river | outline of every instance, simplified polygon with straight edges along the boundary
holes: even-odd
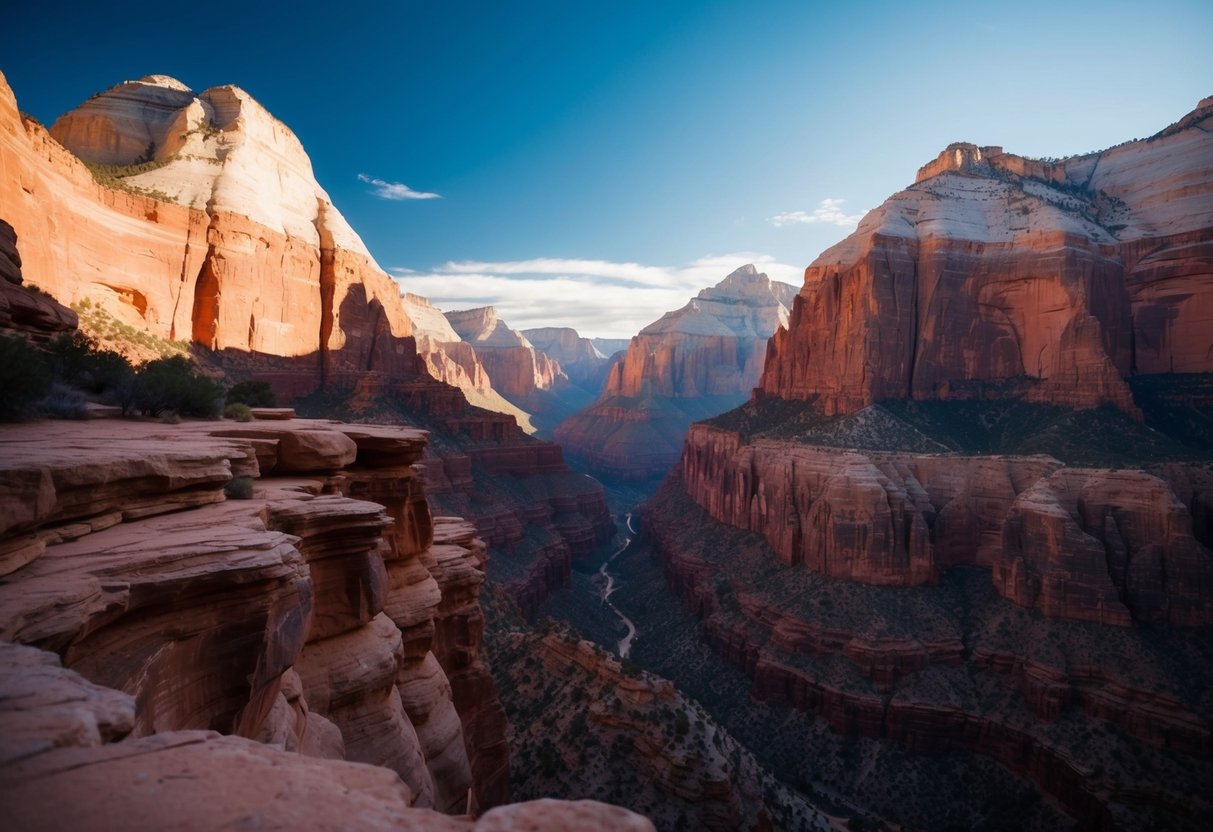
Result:
[[[623,543],[600,567],[599,572],[605,580],[602,586],[601,596],[602,602],[608,606],[626,627],[627,633],[618,643],[618,651],[621,658],[628,658],[632,643],[637,638],[637,630],[635,624],[626,616],[609,600],[616,589],[615,582],[615,576],[607,569],[615,559],[629,548],[636,533],[632,525],[632,512],[627,512],[625,525],[627,532]]]

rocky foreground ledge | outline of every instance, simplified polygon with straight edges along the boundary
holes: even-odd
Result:
[[[7,828],[215,828],[251,824],[264,828],[653,828],[645,819],[611,806],[543,801],[495,809],[476,821],[450,818],[508,801],[506,721],[480,653],[484,546],[471,526],[456,518],[432,518],[422,484],[424,431],[302,420],[167,424],[105,419],[7,426],[0,440],[0,790],[0,814]]]

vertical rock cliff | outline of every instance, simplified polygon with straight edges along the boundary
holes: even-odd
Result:
[[[296,359],[294,377],[276,379],[283,395],[301,395],[341,374],[380,370],[411,376],[417,373],[413,322],[394,282],[381,269],[315,179],[310,160],[296,136],[241,88],[229,85],[195,93],[167,76],[151,76],[110,87],[60,118],[50,131],[19,114],[13,93],[0,76],[0,215],[21,239],[25,279],[69,306],[84,302],[116,322],[168,341],[189,342],[210,350]],[[511,408],[491,390],[473,355],[447,355],[436,341],[427,338],[421,357],[438,378],[467,390],[478,405]]]
[[[761,387],[764,396],[815,401],[826,414],[852,412],[884,398],[944,399],[1006,397],[1086,409],[1108,404],[1134,414],[1135,407],[1124,379],[1130,373],[1213,372],[1209,252],[1213,207],[1207,183],[1213,148],[1209,130],[1213,101],[1206,99],[1190,115],[1148,140],[1127,143],[1103,152],[1047,164],[1004,153],[1001,148],[955,144],[920,171],[916,182],[867,215],[855,233],[820,256],[809,267],[788,328],[773,339]]]
[[[714,287],[702,291],[683,308],[666,314],[633,337],[622,360],[610,366],[603,389],[594,404],[563,422],[554,433],[557,441],[596,472],[626,479],[643,479],[659,476],[677,461],[684,433],[691,422],[728,410],[746,399],[759,378],[768,337],[785,323],[795,288],[772,280],[749,264],[732,273]]]

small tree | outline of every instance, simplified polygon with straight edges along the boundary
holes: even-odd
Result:
[[[0,398],[0,421],[14,421],[29,417],[34,411],[36,404],[49,393],[52,381],[52,373],[42,353],[20,338],[12,337],[0,337],[0,390],[4,391]]]
[[[277,407],[276,397],[268,382],[251,380],[238,383],[227,391],[227,401],[228,405],[237,403],[244,404],[250,407]]]
[[[143,365],[135,372],[134,407],[153,416],[160,416],[169,410],[182,415],[214,418],[218,414],[224,393],[220,385],[204,375],[194,372],[188,359],[182,356],[174,356],[154,360]]]

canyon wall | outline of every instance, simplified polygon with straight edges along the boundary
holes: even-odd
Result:
[[[854,233],[810,264],[788,321],[770,340],[763,375],[750,403],[688,431],[680,467],[640,516],[672,586],[702,620],[705,638],[753,679],[752,695],[818,713],[838,732],[897,742],[917,755],[962,750],[989,755],[1051,796],[1083,825],[1101,828],[1170,825],[1212,815],[1197,783],[1207,776],[1213,709],[1203,692],[1213,611],[1213,452],[1198,413],[1213,366],[1213,275],[1208,250],[1213,241],[1213,99],[1150,139],[1056,162],[1023,159],[994,147],[954,144],[920,171],[917,182],[868,214]]]
[[[739,434],[697,424],[688,433],[680,473],[687,493],[715,519],[732,527],[762,533],[783,565],[807,568],[822,575],[879,585],[911,586],[938,583],[943,570],[960,565],[988,566],[1000,595],[1018,604],[1039,609],[1046,615],[1124,626],[1137,621],[1166,620],[1177,626],[1213,625],[1213,550],[1207,532],[1208,507],[1213,504],[1213,470],[1208,463],[1158,465],[1154,472],[1066,467],[1052,457],[974,456],[845,450],[770,440],[743,442]]]
[[[574,456],[581,458],[595,472],[626,479],[643,479],[659,476],[677,461],[684,433],[691,422],[728,410],[746,399],[759,378],[768,337],[785,323],[794,288],[771,280],[751,265],[738,269],[714,287],[702,291],[682,309],[667,313],[632,339],[623,360],[611,365],[602,391],[594,404],[564,421],[555,431],[555,438]]]
[[[945,573],[939,585],[877,586],[829,578],[803,568],[788,569],[763,538],[717,522],[690,499],[674,476],[640,514],[646,540],[661,562],[668,583],[702,622],[702,635],[720,656],[742,669],[751,679],[750,694],[762,701],[787,704],[816,716],[841,735],[893,742],[911,753],[896,768],[911,770],[921,755],[970,753],[988,756],[1033,783],[1087,829],[1198,824],[1213,814],[1199,784],[1210,775],[1213,723],[1207,697],[1207,629],[1174,630],[1149,626],[1110,627],[1091,619],[1046,617],[1010,602],[992,587],[988,570],[959,567]]]
[[[97,314],[165,341],[273,357],[298,357],[312,376],[310,389],[338,375],[374,369],[414,377],[418,372],[413,322],[395,283],[378,265],[315,179],[309,158],[293,133],[240,88],[229,85],[195,93],[166,76],[149,76],[107,89],[60,118],[50,131],[19,113],[13,93],[0,76],[0,213],[20,237],[25,279],[67,305],[88,304]],[[478,405],[508,407],[490,388],[473,354],[449,354],[427,339],[423,361],[438,377],[468,391]],[[304,380],[282,385],[283,396],[309,392]],[[99,166],[96,178],[84,162]]]
[[[938,399],[1007,397],[1077,408],[1110,405],[1137,414],[1124,378],[1130,373],[1213,372],[1209,252],[1213,239],[1213,193],[1207,179],[1213,148],[1209,127],[1213,99],[1205,99],[1190,115],[1148,140],[1130,142],[1104,152],[1047,163],[1024,159],[993,147],[953,144],[920,171],[917,182],[865,216],[855,233],[817,258],[808,268],[788,326],[773,337],[761,386],[762,396],[813,401],[826,414],[853,412],[884,398]]]

